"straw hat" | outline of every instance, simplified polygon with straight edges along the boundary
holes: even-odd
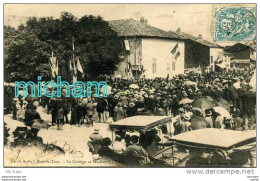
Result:
[[[186,113],[184,116],[185,121],[186,120],[190,120],[190,118],[191,118],[189,114]]]
[[[129,107],[134,107],[135,105],[135,103],[134,102],[130,102],[129,105]]]

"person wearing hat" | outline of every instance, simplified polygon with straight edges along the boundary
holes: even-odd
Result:
[[[150,161],[148,157],[148,153],[145,151],[143,147],[139,145],[139,136],[135,135],[132,135],[130,138],[131,145],[129,146],[125,152],[129,160],[128,160],[130,165],[135,166],[148,164]]]
[[[98,155],[99,155],[97,158],[101,158],[99,156],[103,156],[105,156],[110,157],[114,155],[114,150],[110,148],[112,143],[111,139],[107,137],[105,138],[104,138],[100,141],[102,142],[102,146],[98,151]]]
[[[210,109],[206,109],[205,112],[205,118],[207,125],[206,127],[209,128],[213,128],[213,122],[212,115],[212,111]]]
[[[27,127],[18,127],[12,132],[14,137],[14,141],[11,143],[12,144],[10,145],[15,147],[20,145],[24,145],[25,143],[25,142],[27,135],[28,130]]]
[[[86,123],[87,127],[93,127],[93,121],[92,117],[93,119],[94,110],[94,106],[92,102],[91,98],[88,98],[88,101],[86,105],[86,119],[87,119]]]
[[[130,102],[129,105],[128,109],[127,107],[127,113],[126,111],[127,117],[131,117],[136,115],[137,111],[136,106],[135,108],[135,103],[134,102]]]
[[[94,133],[92,133],[89,137],[90,141],[88,143],[90,153],[91,151],[92,153],[93,154],[98,154],[99,149],[102,147],[102,137],[99,133],[100,129],[98,128],[94,128]]]
[[[116,105],[118,106],[115,106],[114,111],[114,120],[115,122],[124,118],[123,108],[122,107],[122,103],[121,102]]]
[[[13,119],[15,120],[19,119],[18,118],[17,114],[19,109],[20,109],[21,105],[20,107],[20,102],[18,98],[14,97],[16,98],[13,98],[13,106],[12,110],[13,114]]]
[[[224,117],[219,113],[217,112],[213,113],[217,116],[214,122],[214,128],[220,128],[218,129],[224,128]]]
[[[182,133],[186,132],[190,130],[191,123],[190,122],[190,117],[191,119],[190,114],[186,113],[185,113],[182,118],[183,118],[180,123],[181,129],[181,133]]]
[[[56,123],[57,115],[57,99],[54,97],[52,97],[49,101],[49,111],[51,112],[52,122],[53,127]]]
[[[107,100],[103,97],[103,94],[100,94],[100,96],[97,101],[97,109],[99,120],[100,124],[101,123],[105,122],[105,117],[104,113],[107,109],[108,104]]]
[[[125,92],[123,92],[120,98],[122,105],[123,106],[124,106],[129,104],[129,100],[128,97],[127,97]]]
[[[122,109],[123,113],[123,118],[127,118],[127,112],[126,114],[128,107],[127,105],[123,105]]]
[[[41,119],[40,114],[36,111],[36,107],[31,103],[27,104],[27,106],[25,112],[25,123],[27,126],[31,126],[33,124],[33,120],[36,119]]]
[[[62,130],[62,126],[64,123],[64,108],[63,103],[61,99],[59,99],[59,101],[57,103],[57,121],[56,119],[57,123],[57,130]]]

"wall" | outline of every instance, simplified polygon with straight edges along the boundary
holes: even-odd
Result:
[[[223,49],[224,48],[210,48],[210,64],[209,68],[211,68],[211,71],[215,71],[216,67],[216,61],[222,61],[221,65],[222,64],[226,65],[227,70],[230,69],[231,62],[230,57],[230,55],[226,54]],[[218,65],[218,62],[217,63]]]
[[[145,72],[144,73],[146,78],[165,77],[167,77],[168,72],[169,73],[170,77],[177,74],[183,74],[184,72],[184,42],[172,40],[165,39],[151,38],[143,38],[142,41],[142,64],[144,67]],[[156,61],[156,73],[153,72],[153,62]],[[178,48],[176,48],[176,50],[174,54],[171,53],[172,49],[177,45],[178,42]],[[175,63],[175,70],[172,70],[172,65],[174,61]],[[175,58],[177,52],[180,52],[179,56],[176,57],[176,61]]]
[[[210,52],[209,47],[195,41],[188,39],[186,40],[185,41],[185,69],[188,69],[196,67],[200,67],[204,68],[208,66],[209,66],[209,64]]]

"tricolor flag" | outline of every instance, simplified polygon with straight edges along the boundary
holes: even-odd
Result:
[[[55,76],[59,75],[58,74],[58,62],[55,56],[54,58],[52,53],[52,57],[50,59],[50,63],[51,67],[52,77],[55,78]]]
[[[70,60],[69,64],[69,68],[70,72],[74,72],[73,71],[72,61]]]
[[[82,73],[82,77],[84,77],[84,72],[79,60],[79,58],[77,58],[77,70]]]
[[[177,60],[177,59],[180,55],[180,51],[178,51],[175,56],[175,60]]]
[[[171,51],[172,54],[176,54],[175,53],[178,48],[178,42]]]

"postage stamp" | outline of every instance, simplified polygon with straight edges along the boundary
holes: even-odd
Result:
[[[256,11],[255,7],[214,7],[214,40],[217,41],[251,41],[255,39],[256,35],[256,16],[255,18]]]

